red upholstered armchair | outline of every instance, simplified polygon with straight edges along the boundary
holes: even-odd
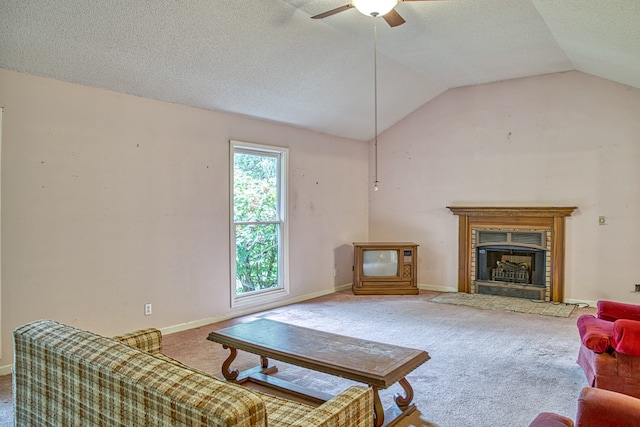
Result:
[[[597,305],[597,317],[587,314],[580,316],[577,321],[577,325],[582,342],[578,356],[577,363],[584,371],[590,386],[610,390],[640,398],[640,306],[636,305],[609,301],[599,301]]]
[[[576,416],[575,427],[635,427],[640,426],[640,400],[623,394],[589,387],[585,387],[582,391],[578,400],[578,407]],[[538,415],[528,427],[574,427],[573,421],[566,417],[556,414],[546,412]]]

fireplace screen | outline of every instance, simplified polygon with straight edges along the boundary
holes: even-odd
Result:
[[[477,272],[476,279],[485,281],[489,280],[499,282],[545,286],[545,255],[546,251],[541,249],[527,248],[505,245],[495,245],[491,246],[482,246],[477,248]]]
[[[475,257],[476,263],[475,288],[478,293],[538,299],[544,299],[545,294],[547,271],[546,258],[547,254],[545,238],[545,234],[541,232],[520,232],[504,231],[478,231]]]

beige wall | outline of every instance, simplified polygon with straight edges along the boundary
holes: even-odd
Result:
[[[49,318],[108,335],[151,326],[163,328],[236,314],[230,309],[229,270],[229,139],[290,147],[290,294],[287,301],[333,291],[334,286],[351,282],[351,253],[343,249],[353,241],[367,239],[368,194],[367,189],[367,144],[252,119],[161,102],[0,70],[0,106],[4,107],[2,162],[2,367],[12,363],[11,329],[34,319]],[[143,316],[143,304],[153,303],[153,316]],[[334,279],[334,263],[339,268]]]
[[[11,329],[36,318],[51,318],[108,335],[146,326],[167,327],[236,315],[229,307],[228,194],[228,139],[290,147],[291,294],[287,301],[332,291],[334,286],[351,282],[351,241],[361,240],[411,240],[420,243],[419,283],[434,289],[455,290],[457,283],[457,218],[445,207],[451,205],[534,205],[579,206],[567,223],[567,264],[565,297],[574,301],[593,301],[604,298],[640,303],[640,295],[630,291],[640,280],[637,265],[640,255],[640,91],[575,71],[451,90],[434,99],[379,137],[379,192],[366,183],[372,151],[365,144],[257,120],[170,104],[0,70],[0,104],[4,109],[2,158],[2,356],[0,368],[12,362]],[[143,303],[153,302],[154,315],[143,317]],[[598,226],[599,215],[607,216],[607,226]]]
[[[420,244],[419,283],[437,289],[457,290],[457,218],[445,207],[453,205],[531,205],[578,206],[577,211],[567,221],[567,260],[565,298],[569,300],[592,301],[607,298],[640,304],[640,294],[631,292],[640,277],[640,90],[618,84],[578,72],[568,72],[450,90],[424,106],[379,137],[379,192],[370,192],[370,238],[376,240],[413,240]],[[598,226],[599,215],[607,216],[607,225]]]

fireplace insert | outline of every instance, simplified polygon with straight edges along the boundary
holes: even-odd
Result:
[[[537,299],[544,299],[544,290],[546,286],[546,250],[536,248],[513,245],[484,245],[476,248],[477,253],[476,288],[476,292],[495,295],[510,296]]]

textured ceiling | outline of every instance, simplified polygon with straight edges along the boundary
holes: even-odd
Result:
[[[309,17],[344,4],[349,0],[0,0],[0,68],[156,99],[218,111],[226,111],[360,140],[369,140],[374,136],[373,29],[377,21],[378,73],[378,131],[382,131],[450,88],[575,69],[640,89],[640,0],[451,0],[399,3],[396,9],[406,20],[406,24],[390,29],[383,20],[367,17],[352,9],[318,21]]]

